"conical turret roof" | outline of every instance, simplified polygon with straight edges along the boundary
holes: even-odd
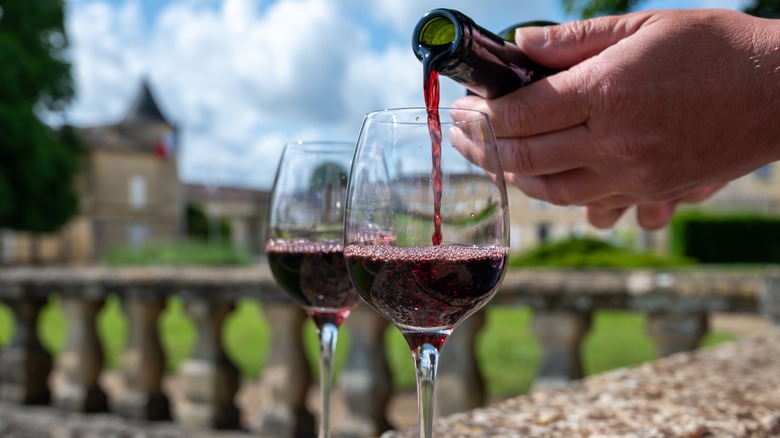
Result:
[[[152,93],[148,80],[143,79],[141,89],[131,106],[121,124],[129,124],[129,125],[141,123],[163,123],[171,127],[171,124],[161,111]]]

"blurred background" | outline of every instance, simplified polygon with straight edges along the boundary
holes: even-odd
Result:
[[[729,0],[644,1],[609,0],[499,1],[474,2],[451,0],[434,3],[408,0],[355,1],[351,0],[279,0],[258,2],[242,0],[41,0],[33,3],[4,0],[0,2],[0,33],[3,57],[1,79],[0,123],[3,127],[0,174],[0,263],[91,263],[106,260],[112,252],[141,249],[153,244],[198,240],[243,252],[226,256],[246,261],[262,257],[262,239],[267,198],[283,144],[290,141],[321,139],[355,141],[363,114],[380,108],[423,105],[421,67],[411,49],[411,32],[420,17],[435,6],[458,9],[486,28],[498,31],[519,22],[540,19],[563,22],[594,15],[640,9],[720,7],[772,17],[780,8],[777,1]],[[514,253],[568,237],[592,236],[610,243],[663,254],[678,246],[667,229],[652,234],[639,229],[628,214],[613,230],[598,231],[588,226],[580,207],[555,207],[511,192],[511,240]],[[780,187],[771,165],[727,189],[704,207],[706,211],[771,216],[777,211]],[[464,92],[456,83],[442,80],[443,106]],[[678,255],[697,257],[697,253],[678,248]]]

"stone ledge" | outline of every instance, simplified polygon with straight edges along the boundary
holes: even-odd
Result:
[[[637,270],[578,270],[510,269],[491,305],[526,305],[539,310],[551,309],[583,311],[611,308],[651,312],[672,309],[688,312],[757,312],[759,290],[768,272],[760,271],[723,271],[700,269],[669,271]],[[0,299],[17,299],[23,296],[45,298],[54,293],[70,296],[101,298],[113,293],[134,298],[165,297],[172,295],[211,300],[260,299],[270,301],[290,301],[272,278],[267,263],[246,267],[106,267],[97,266],[0,268]]]
[[[679,354],[635,367],[617,370],[581,380],[559,390],[545,391],[515,398],[493,405],[441,419],[434,424],[434,434],[450,438],[521,437],[545,437],[554,436],[577,437],[611,436],[638,437],[775,437],[780,435],[780,330],[746,337],[732,343],[714,348]],[[417,429],[400,432],[387,432],[382,438],[417,437]]]

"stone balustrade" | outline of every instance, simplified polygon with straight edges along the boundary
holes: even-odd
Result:
[[[0,300],[12,309],[16,319],[12,340],[0,353],[0,401],[15,404],[51,404],[69,412],[90,413],[111,411],[116,415],[132,419],[173,421],[184,426],[203,429],[237,429],[243,427],[242,418],[252,417],[252,435],[276,437],[314,436],[316,421],[305,400],[312,383],[311,367],[303,350],[302,333],[306,318],[302,310],[281,291],[264,265],[248,268],[8,268],[0,270]],[[580,345],[591,324],[592,313],[604,309],[627,309],[648,315],[648,336],[654,341],[660,356],[695,349],[708,328],[708,314],[715,312],[765,312],[774,322],[780,322],[780,274],[776,271],[729,272],[704,270],[684,270],[671,272],[518,270],[509,272],[491,306],[528,306],[533,310],[532,331],[541,345],[542,356],[533,389],[558,388],[582,376]],[[394,390],[383,343],[388,323],[364,305],[357,307],[344,326],[351,334],[351,348],[337,385],[344,397],[345,414],[334,435],[346,437],[377,436],[391,428],[385,413]],[[239,299],[259,300],[271,331],[271,347],[258,382],[264,402],[257,412],[241,413],[234,400],[240,385],[239,372],[224,350],[222,339],[223,323]],[[437,385],[437,415],[444,416],[481,407],[485,400],[484,384],[474,352],[476,337],[484,323],[484,314],[478,313],[458,327],[444,349]],[[172,295],[180,298],[197,331],[195,347],[176,372],[182,383],[182,401],[173,406],[163,388],[166,360],[157,326],[161,314]],[[128,323],[127,337],[118,369],[124,388],[118,400],[109,400],[99,381],[104,369],[104,354],[96,324],[97,313],[111,294],[119,298]],[[42,346],[37,331],[38,314],[53,295],[59,296],[69,324],[64,350],[55,358]],[[65,381],[55,389],[50,387],[48,377],[55,368]]]

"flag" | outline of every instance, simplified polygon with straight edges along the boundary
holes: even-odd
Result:
[[[165,134],[156,142],[155,147],[155,152],[157,156],[163,159],[166,159],[173,156],[176,151],[176,131],[172,129]]]

